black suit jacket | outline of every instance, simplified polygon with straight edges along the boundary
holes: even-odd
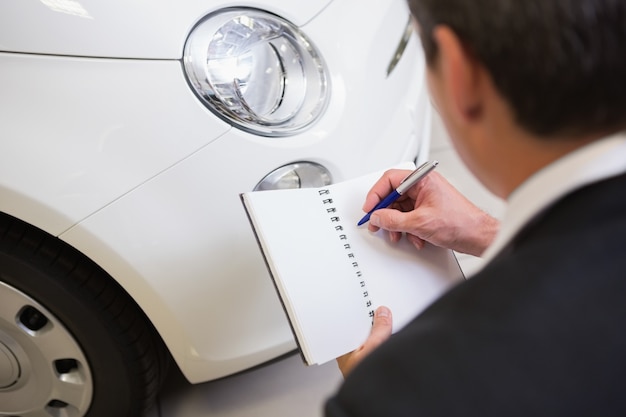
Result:
[[[369,356],[350,374],[337,395],[326,403],[326,415],[330,417],[463,416],[491,417],[520,416],[626,416],[626,174],[585,187],[570,194],[542,213],[515,238],[510,247],[475,276],[449,292]]]

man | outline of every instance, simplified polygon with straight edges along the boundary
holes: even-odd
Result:
[[[401,331],[390,337],[391,311],[379,307],[370,337],[360,349],[337,360],[346,378],[338,393],[326,405],[327,417],[394,416],[626,416],[626,138],[626,56],[623,45],[626,40],[626,1],[614,0],[409,0],[409,5],[421,37],[428,64],[428,80],[434,102],[464,163],[486,187],[509,203],[501,225],[460,196],[440,175],[433,173],[393,208],[378,211],[370,218],[370,230],[387,229],[395,240],[405,233],[418,249],[426,242],[483,256],[487,262],[481,271],[443,296]],[[370,190],[363,210],[368,211],[403,178],[406,172],[390,171]]]

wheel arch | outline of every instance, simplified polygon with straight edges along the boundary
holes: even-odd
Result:
[[[146,324],[151,332],[151,337],[155,343],[163,347],[159,352],[163,353],[160,358],[163,372],[159,379],[159,385],[163,380],[172,358],[170,350],[153,322],[138,302],[136,298],[129,294],[121,283],[112,276],[100,265],[77,248],[40,228],[21,219],[4,212],[0,211],[0,237],[9,234],[16,234],[15,240],[19,241],[12,250],[23,252],[36,251],[38,246],[45,249],[51,247],[42,242],[54,242],[58,247],[58,253],[47,253],[45,256],[51,259],[57,257],[62,264],[64,259],[75,257],[80,260],[76,269],[94,269],[90,274],[96,274],[103,279],[91,285],[95,285],[100,287],[91,289],[92,293],[103,293],[110,288],[131,304],[135,312],[141,316],[141,320]],[[74,275],[80,276],[83,271],[76,271]],[[103,297],[101,302],[106,302],[107,297]],[[103,285],[102,280],[106,280],[107,285]],[[62,267],[71,268],[64,264]]]

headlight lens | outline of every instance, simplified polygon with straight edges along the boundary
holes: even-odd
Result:
[[[207,16],[194,28],[187,41],[184,52],[184,66],[188,79],[200,98],[215,114],[242,129],[265,136],[286,136],[300,132],[320,117],[326,107],[329,87],[329,81],[322,58],[313,45],[298,28],[286,21],[268,13],[251,9],[230,9]]]

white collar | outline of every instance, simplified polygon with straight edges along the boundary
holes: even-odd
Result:
[[[507,207],[502,220],[499,232],[493,242],[483,255],[484,265],[488,264],[513,238],[522,228],[539,213],[570,192],[583,186],[603,179],[612,177],[626,172],[626,131],[591,143],[566,155],[535,173],[517,188],[509,197]]]

